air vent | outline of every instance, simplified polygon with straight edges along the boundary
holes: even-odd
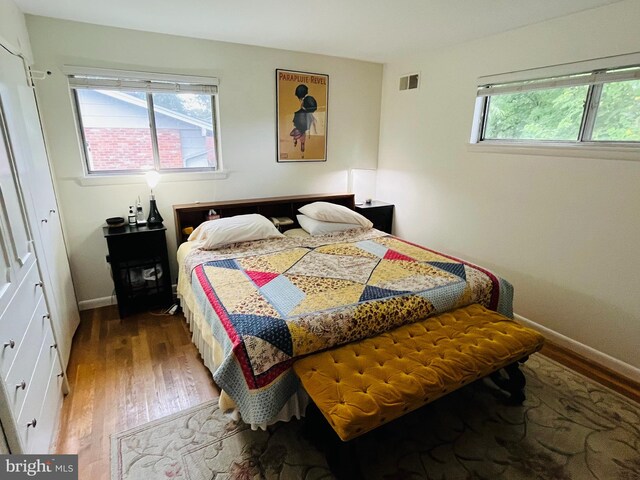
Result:
[[[417,89],[419,86],[419,76],[418,72],[413,74],[410,74],[400,77],[399,88],[400,91],[406,90]]]

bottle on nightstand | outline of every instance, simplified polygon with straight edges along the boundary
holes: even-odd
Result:
[[[131,206],[129,206],[128,219],[128,224],[131,226],[135,226],[136,224],[136,215],[134,211],[134,208],[131,204]]]
[[[137,225],[146,225],[147,222],[145,217],[141,203],[141,201],[139,195],[137,199],[136,212],[136,219]]]

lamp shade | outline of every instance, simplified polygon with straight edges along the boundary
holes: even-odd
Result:
[[[350,189],[351,193],[354,193],[356,203],[362,203],[366,200],[375,198],[376,190],[376,177],[377,171],[373,169],[350,169]]]
[[[156,187],[160,180],[160,175],[157,171],[153,170],[149,170],[151,171],[146,172],[145,176],[148,186],[152,189]]]

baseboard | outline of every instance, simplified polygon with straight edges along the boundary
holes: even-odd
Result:
[[[109,297],[104,297],[86,300],[80,301],[78,303],[78,307],[80,311],[93,309],[117,304],[116,296],[107,296]]]
[[[80,301],[78,303],[78,307],[80,311],[103,307],[117,304],[117,300],[115,295],[110,296]],[[177,285],[172,283],[172,289],[174,296],[176,295]]]
[[[566,349],[580,357],[591,362],[597,366],[603,367],[637,384],[640,384],[640,369],[579,342],[564,335],[554,331],[518,314],[514,314],[515,319],[519,322],[536,330],[543,334],[550,342],[562,348]]]

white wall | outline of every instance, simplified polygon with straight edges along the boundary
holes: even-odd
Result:
[[[25,18],[23,14],[12,0],[0,0],[0,44],[12,52],[11,53],[24,56],[29,64],[32,59],[32,54],[27,30],[25,22]]]
[[[481,153],[469,146],[477,77],[481,76],[632,52],[640,49],[640,2],[632,0],[497,35],[432,54],[417,55],[385,66],[377,192],[381,200],[396,202],[396,234],[490,267],[515,284],[515,311],[524,317],[635,367],[640,367],[640,255],[637,248],[640,235],[640,161]],[[398,77],[406,72],[422,71],[420,90],[409,92],[398,92]]]
[[[172,205],[181,203],[295,194],[345,192],[348,187],[348,168],[375,168],[378,152],[382,65],[346,59],[112,28],[40,17],[26,16],[37,69],[52,71],[52,75],[36,86],[51,159],[53,163],[76,290],[82,305],[92,305],[91,300],[112,295],[113,286],[105,260],[106,246],[101,227],[107,217],[126,214],[126,208],[138,195],[147,200],[149,191],[143,183],[119,185],[82,185],[83,167],[67,82],[60,69],[64,64],[148,71],[217,76],[221,79],[220,96],[221,140],[224,168],[230,170],[229,178],[222,180],[160,182],[156,190],[159,207],[166,222],[170,253],[175,251]],[[304,164],[276,163],[275,102],[275,68],[283,68],[329,74],[328,162]]]

